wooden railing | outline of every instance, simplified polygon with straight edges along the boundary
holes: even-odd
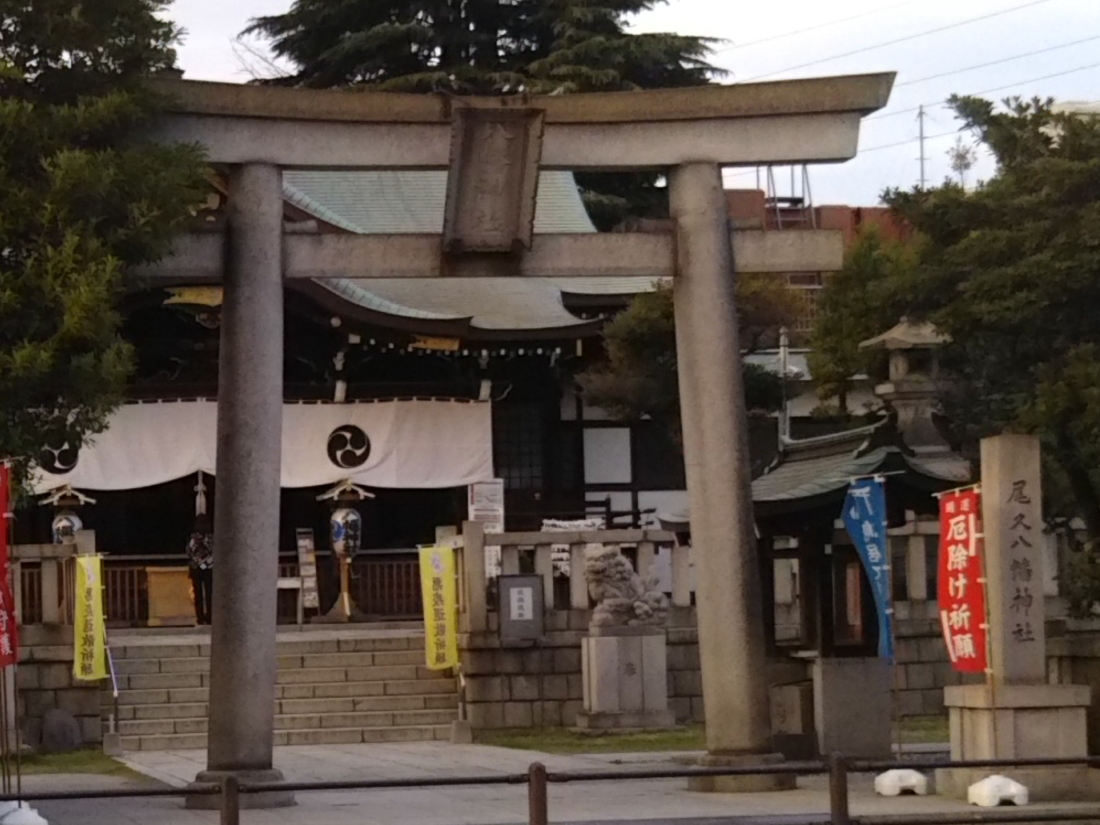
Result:
[[[611,546],[630,558],[636,571],[644,575],[655,564],[658,548],[665,547],[671,551],[671,602],[673,606],[691,606],[691,576],[690,547],[678,543],[674,533],[655,530],[610,530],[586,532],[543,532],[484,534],[481,523],[466,522],[463,528],[463,537],[454,541],[460,555],[460,622],[464,632],[483,632],[488,630],[489,605],[485,547],[501,547],[501,574],[510,575],[529,572],[542,577],[545,610],[566,609],[585,610],[590,607],[588,584],[585,574],[585,553],[587,545]],[[566,577],[554,575],[553,546],[569,546],[569,563],[568,587],[558,588],[556,583]]]
[[[393,557],[386,559],[361,558],[354,560],[352,567],[352,578],[353,595],[360,610],[369,616],[377,616],[389,618],[419,618],[423,614],[419,562],[417,554],[411,554],[406,557]]]
[[[382,557],[361,556],[353,562],[353,595],[362,610],[372,617],[391,619],[417,618],[422,614],[418,557],[412,553],[405,555],[394,554]],[[115,627],[135,627],[147,625],[149,618],[147,566],[184,566],[184,559],[158,556],[119,557],[104,556],[105,608],[108,625]],[[19,603],[21,624],[37,624],[46,621],[43,606],[43,562],[25,561],[14,564],[20,580]],[[71,623],[72,568],[69,563],[57,564],[56,593],[60,606],[53,621]],[[278,593],[277,614],[280,622],[295,622],[297,617],[297,592],[284,590]],[[336,598],[333,584],[326,575],[327,558],[320,560],[322,610]],[[291,578],[298,576],[298,562],[288,556],[279,562],[279,576]]]

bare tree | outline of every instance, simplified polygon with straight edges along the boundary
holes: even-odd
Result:
[[[960,134],[953,146],[947,152],[951,168],[958,178],[960,186],[965,190],[967,173],[974,167],[978,159],[977,148],[971,144],[966,143]]]

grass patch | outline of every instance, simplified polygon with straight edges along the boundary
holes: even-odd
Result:
[[[904,717],[901,722],[901,735],[904,743],[941,743],[949,741],[949,724],[946,716],[922,716],[920,717]]]
[[[37,775],[90,774],[132,779],[144,778],[140,774],[98,750],[89,749],[60,754],[37,754],[23,755],[21,763],[21,771],[24,776]],[[9,767],[14,773],[15,765],[13,759]]]
[[[565,729],[528,729],[475,731],[475,741],[479,744],[557,754],[618,753],[681,751],[694,751],[705,750],[704,728],[700,725],[671,731],[592,735],[581,734]]]

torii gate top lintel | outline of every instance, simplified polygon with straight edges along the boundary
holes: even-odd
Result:
[[[287,168],[449,168],[452,124],[458,111],[540,111],[546,127],[540,166],[551,170],[666,168],[687,162],[703,161],[726,165],[845,161],[855,155],[860,118],[887,105],[895,74],[881,73],[762,83],[554,96],[468,97],[301,89],[161,79],[156,85],[174,100],[151,136],[158,139],[193,141],[205,146],[212,163],[266,162]]]

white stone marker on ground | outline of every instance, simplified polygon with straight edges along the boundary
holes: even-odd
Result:
[[[907,793],[918,795],[927,795],[928,789],[928,781],[926,776],[916,770],[908,769],[893,769],[880,774],[875,777],[874,784],[875,793],[880,796],[895,797]]]
[[[1004,803],[1009,803],[1019,806],[1024,806],[1028,804],[1029,798],[1028,789],[1020,783],[1006,777],[998,775],[994,775],[973,784],[968,789],[967,800],[969,804],[984,807],[996,807]]]

